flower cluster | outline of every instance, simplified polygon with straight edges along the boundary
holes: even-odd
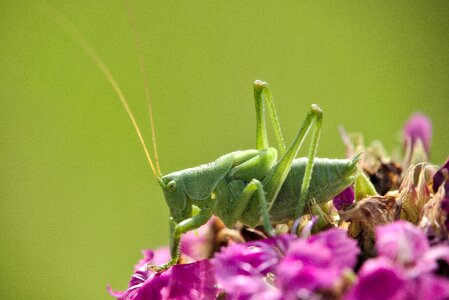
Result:
[[[298,238],[292,234],[245,244],[234,244],[224,249],[216,255],[213,261],[215,275],[217,279],[218,286],[224,290],[229,299],[295,299],[302,298],[309,299],[314,295],[319,295],[331,291],[343,279],[344,271],[352,269],[355,265],[359,251],[355,241],[346,236],[346,232],[340,229],[332,229],[305,239]]]
[[[342,132],[347,148],[347,156],[351,158],[363,151],[359,164],[361,172],[354,183],[327,203],[318,205],[314,200],[310,202],[308,213],[298,219],[276,227],[277,235],[269,238],[262,228],[248,228],[240,224],[235,228],[226,228],[218,218],[213,218],[196,232],[189,232],[181,237],[181,262],[158,274],[150,269],[147,265],[161,265],[169,260],[169,248],[143,251],[144,258],[136,265],[127,289],[122,292],[117,292],[108,287],[109,294],[121,300],[176,299],[226,299],[235,300],[268,299],[278,300],[311,299],[342,299],[346,300],[367,299],[424,299],[449,299],[449,160],[439,168],[427,162],[430,155],[431,124],[428,118],[421,114],[414,114],[404,127],[404,151],[401,157],[390,157],[379,142],[366,146],[361,143],[362,139],[353,142],[351,135]]]
[[[129,300],[160,299],[214,299],[220,295],[226,299],[244,300],[248,299],[338,299],[449,299],[449,279],[436,274],[439,260],[449,264],[449,245],[430,246],[425,234],[413,224],[403,221],[376,227],[376,248],[378,255],[367,260],[356,275],[354,271],[360,252],[355,240],[349,238],[344,230],[336,228],[324,231],[306,238],[300,238],[294,235],[286,234],[272,238],[243,243],[232,243],[219,252],[211,259],[204,259],[185,264],[176,265],[162,273],[155,273],[145,268],[148,263],[157,264],[167,260],[169,251],[165,248],[154,251],[144,251],[144,258],[136,266],[127,290],[123,292],[109,292],[118,299]]]
[[[421,230],[410,223],[402,221],[398,221],[387,225],[376,227],[376,248],[378,256],[370,259],[364,263],[358,274],[358,280],[349,293],[346,299],[449,299],[449,279],[435,274],[434,272],[438,267],[437,261],[442,260],[449,264],[449,246],[445,245],[430,247],[427,238]]]
[[[332,229],[312,236],[307,239],[288,234],[280,235],[276,237],[244,243],[232,243],[215,254],[214,258],[195,261],[188,264],[180,264],[174,266],[165,272],[158,274],[144,268],[147,263],[157,263],[162,259],[167,257],[168,249],[164,248],[158,251],[144,251],[145,258],[137,264],[127,290],[123,292],[114,292],[110,290],[110,294],[120,299],[132,300],[141,299],[213,299],[221,293],[229,299],[295,299],[302,298],[307,299],[327,293],[336,293],[335,289],[344,281],[346,272],[350,273],[356,262],[359,251],[355,241],[348,237],[345,231],[341,229]]]

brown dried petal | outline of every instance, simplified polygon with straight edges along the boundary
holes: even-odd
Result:
[[[350,209],[346,211],[340,212],[340,216],[345,220],[350,220],[352,221],[357,220],[361,222],[366,227],[372,229],[377,225],[392,222],[398,218],[400,210],[400,206],[398,205],[396,200],[397,196],[396,194],[383,196],[373,196],[365,198],[358,202]]]
[[[406,220],[416,225],[419,221],[420,212],[418,208],[418,195],[414,185],[410,182],[406,188],[401,191],[398,195],[398,200],[402,208],[400,217],[402,220]]]
[[[429,166],[425,166],[421,171],[416,189],[417,190],[418,202],[418,210],[421,212],[424,205],[429,201],[430,197],[430,190],[429,185],[430,181],[426,176],[426,170]]]
[[[398,189],[400,184],[402,169],[397,163],[391,162],[386,163],[382,162],[374,173],[369,173],[370,180],[375,187],[377,192],[381,195],[385,195],[389,191]]]
[[[348,229],[348,233],[354,238],[358,240],[360,246],[365,256],[374,256],[374,230],[375,226],[392,222],[398,219],[400,214],[401,208],[397,201],[397,194],[389,194],[385,196],[374,196],[365,198],[356,203],[353,207],[345,211],[341,211],[339,212],[342,219],[351,223]]]
[[[443,210],[441,205],[445,197],[445,190],[443,185],[441,185],[436,194],[433,195],[430,199],[424,206],[422,212],[422,217],[420,221],[419,225],[428,235],[432,242],[438,242],[442,240],[446,240],[449,238],[447,228],[445,224],[447,221],[449,216],[445,210]]]
[[[429,188],[432,179],[432,175],[436,171],[435,166],[425,163],[420,163],[409,168],[399,189],[399,200],[402,206],[401,219],[407,220],[415,224],[419,224],[423,206],[429,201],[431,193]]]

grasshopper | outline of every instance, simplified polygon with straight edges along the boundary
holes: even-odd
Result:
[[[231,228],[238,222],[251,227],[262,225],[269,236],[274,234],[273,225],[296,219],[305,213],[308,202],[313,199],[317,204],[323,204],[352,184],[358,174],[358,156],[353,159],[338,159],[318,158],[316,155],[321,128],[323,114],[318,105],[313,104],[290,146],[286,148],[271,93],[267,83],[257,80],[253,84],[256,113],[256,143],[254,149],[236,151],[222,156],[210,163],[164,175],[160,172],[151,106],[147,84],[145,90],[149,108],[155,164],[151,157],[135,118],[121,89],[109,69],[86,39],[70,22],[57,12],[47,8],[47,12],[80,44],[84,51],[97,66],[111,84],[128,115],[135,129],[153,173],[162,190],[170,212],[170,243],[171,259],[164,265],[147,267],[156,271],[162,271],[177,263],[180,256],[179,245],[182,234],[196,229],[203,225],[214,215],[220,218],[227,227]],[[265,113],[267,107],[278,149],[269,146]],[[311,129],[312,138],[307,157],[294,159]],[[147,78],[145,71],[139,37],[133,22],[131,24],[134,30],[136,46],[139,52],[140,64],[143,77]],[[131,15],[129,5],[127,14]]]
[[[198,228],[204,224],[214,215],[219,217],[227,227],[232,228],[238,221],[252,228],[261,224],[269,235],[274,235],[273,224],[282,223],[299,218],[305,211],[308,201],[313,199],[319,204],[324,204],[351,184],[358,174],[358,156],[351,160],[345,159],[337,159],[317,158],[316,155],[322,120],[322,111],[316,104],[312,105],[303,123],[290,146],[286,149],[272,98],[267,83],[256,80],[253,85],[254,90],[256,111],[256,145],[254,149],[231,152],[220,157],[211,163],[157,177],[170,211],[170,241],[171,259],[166,265],[149,267],[159,272],[176,263],[179,257],[179,242],[182,234]],[[264,100],[267,101],[278,149],[269,146],[267,135]],[[296,156],[308,133],[313,128],[308,157],[295,159]],[[280,155],[278,160],[278,150]]]

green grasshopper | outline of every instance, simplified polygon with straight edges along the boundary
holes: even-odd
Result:
[[[251,227],[262,225],[269,235],[274,235],[273,224],[281,223],[299,218],[303,214],[308,201],[313,199],[319,204],[323,204],[342,191],[354,181],[358,173],[357,163],[358,157],[351,160],[319,158],[315,157],[322,123],[322,112],[316,104],[312,105],[303,123],[290,146],[286,149],[269,87],[265,82],[257,80],[254,84],[254,90],[256,109],[256,149],[231,152],[220,157],[211,163],[161,176],[156,175],[161,186],[171,215],[170,221],[171,259],[167,264],[158,267],[150,266],[155,270],[163,270],[176,263],[179,257],[179,242],[182,234],[198,228],[204,224],[214,215],[219,217],[227,227],[231,228],[238,222]],[[264,112],[264,97],[267,102],[280,156],[277,160],[277,149],[269,147]],[[311,127],[313,128],[312,139],[307,158],[295,158]]]
[[[153,173],[162,189],[170,212],[170,244],[171,260],[162,266],[148,266],[153,270],[162,271],[177,263],[180,256],[179,245],[182,234],[196,229],[204,224],[214,215],[220,218],[227,227],[231,228],[238,222],[251,227],[262,225],[269,236],[274,234],[273,225],[296,219],[303,215],[308,202],[312,199],[319,204],[323,204],[342,191],[354,181],[358,173],[358,157],[351,160],[318,158],[316,156],[322,121],[322,110],[316,105],[312,105],[303,123],[290,146],[286,148],[271,93],[266,83],[258,80],[253,83],[256,112],[256,144],[254,149],[231,152],[208,164],[171,173],[163,176],[160,171],[157,154],[151,105],[146,84],[145,90],[149,106],[155,164],[152,160],[134,116],[122,91],[109,69],[89,43],[68,20],[55,11],[47,9],[48,13],[81,45],[86,53],[95,63],[111,84],[129,116],[135,129]],[[265,114],[265,101],[267,106],[278,148],[269,147]],[[295,159],[300,148],[312,128],[311,143],[307,157]],[[132,22],[139,55],[142,74],[146,77],[139,37]]]

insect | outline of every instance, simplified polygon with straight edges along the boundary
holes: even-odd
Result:
[[[94,49],[69,21],[56,12],[50,11],[51,16],[58,21],[83,48],[86,53],[95,63],[111,84],[129,116],[141,143],[153,173],[162,190],[170,212],[170,242],[171,260],[162,266],[149,266],[156,271],[162,271],[177,263],[180,254],[179,249],[181,235],[187,232],[198,228],[204,224],[215,214],[231,229],[238,221],[252,227],[263,225],[265,231],[270,235],[274,234],[273,225],[295,219],[304,214],[308,201],[313,199],[319,204],[324,203],[342,191],[354,181],[358,173],[358,157],[351,160],[318,158],[316,156],[322,121],[322,110],[316,105],[312,105],[305,119],[290,146],[286,148],[270,90],[266,82],[256,80],[253,84],[256,113],[256,144],[254,149],[236,151],[222,156],[210,163],[164,175],[161,173],[157,154],[151,106],[146,85],[145,89],[150,111],[150,120],[152,125],[154,161],[151,157],[140,130],[120,87],[109,70]],[[312,136],[308,156],[296,159],[297,154],[310,130]],[[270,147],[268,141],[266,115],[267,111],[271,120],[277,147]],[[139,38],[132,23],[134,31],[136,44],[139,53],[142,75],[146,78]]]
[[[275,234],[272,225],[296,219],[302,215],[309,200],[314,199],[319,205],[326,202],[342,191],[354,181],[358,173],[357,163],[358,157],[351,160],[319,158],[315,157],[321,128],[322,112],[317,105],[312,105],[303,123],[290,146],[286,150],[270,91],[266,83],[256,79],[254,86],[256,109],[256,149],[231,152],[220,157],[213,162],[201,166],[183,170],[160,177],[159,181],[170,210],[171,260],[163,266],[152,267],[156,270],[163,270],[176,263],[179,256],[179,243],[182,234],[200,227],[215,214],[231,229],[238,221],[251,227],[263,225],[265,231],[271,235]],[[280,156],[275,148],[269,147],[264,112],[264,97],[268,103]],[[307,158],[295,158],[309,130],[313,128],[311,144]]]

